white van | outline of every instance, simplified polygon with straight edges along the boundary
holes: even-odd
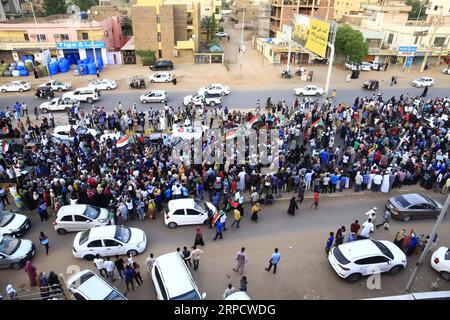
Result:
[[[90,270],[84,270],[70,277],[67,282],[67,286],[69,290],[75,299],[76,300],[126,300],[128,299],[115,288],[108,283],[101,277]]]
[[[90,87],[82,87],[84,88],[79,88],[73,91],[68,92],[64,94],[63,93],[62,99],[67,100],[76,100],[82,102],[86,102],[91,104],[95,101],[99,100],[100,96],[100,94],[97,89]]]
[[[186,264],[178,254],[177,251],[160,256],[156,259],[152,269],[152,278],[158,300],[201,300],[206,298],[206,293],[200,294],[193,278]]]

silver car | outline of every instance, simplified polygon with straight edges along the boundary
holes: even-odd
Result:
[[[36,252],[35,246],[32,241],[28,240],[15,238],[8,236],[0,236],[0,268],[12,268],[17,270],[22,268],[25,264],[25,262],[32,259]]]
[[[154,90],[141,96],[140,97],[140,102],[145,104],[148,103],[153,102],[160,103],[164,103],[168,100],[166,91],[162,90]]]

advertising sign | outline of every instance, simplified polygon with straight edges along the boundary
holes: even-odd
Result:
[[[292,37],[292,27],[288,25],[283,25],[282,32],[284,41],[291,41]]]
[[[92,41],[81,41],[79,42],[57,42],[57,49],[92,49]],[[104,41],[94,41],[94,44],[95,48],[106,48],[106,46]]]
[[[310,28],[306,45],[306,49],[307,49],[321,57],[324,58],[326,57],[326,53],[328,42],[328,38],[330,30],[330,24],[326,22],[315,19],[310,19]]]
[[[397,56],[407,57],[411,57],[414,56],[417,51],[417,46],[400,46],[398,49]]]
[[[309,16],[299,15],[295,15],[294,20],[294,28],[292,37],[294,41],[300,45],[300,46],[305,47],[309,32],[310,24],[310,18]]]

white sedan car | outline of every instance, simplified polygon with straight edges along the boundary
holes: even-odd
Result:
[[[362,62],[361,66],[361,70],[364,71],[371,71],[373,67],[372,63],[366,62]]]
[[[97,131],[93,129],[89,129],[75,125],[73,126],[68,125],[64,126],[59,126],[55,127],[53,133],[51,134],[52,136],[52,140],[57,143],[66,142],[73,142],[74,138],[70,136],[70,132],[72,126],[73,127],[76,133],[79,134],[86,134],[88,133],[95,137],[97,135]]]
[[[215,35],[219,38],[229,37],[227,36],[229,35],[225,32],[221,31],[222,32],[217,32]]]
[[[444,280],[450,281],[450,249],[446,247],[440,247],[440,248],[436,250],[433,254],[431,258],[431,264],[432,268],[438,272]]]
[[[107,282],[103,278],[90,270],[84,270],[70,277],[67,281],[67,286],[69,290],[72,294],[75,300],[128,300],[118,289],[112,286]]]
[[[168,72],[160,72],[150,76],[149,81],[152,83],[168,83],[172,82],[175,77],[174,75]]]
[[[131,255],[133,256],[143,252],[146,248],[147,244],[147,238],[145,232],[139,229],[112,225],[110,226],[102,226],[93,228],[76,234],[73,244],[73,253],[74,257],[81,258],[88,260],[93,260],[97,254],[103,256],[126,255]]]
[[[38,86],[39,87],[52,87],[50,88],[54,91],[60,91],[58,92],[70,90],[72,86],[70,83],[66,82],[64,83],[56,80],[52,80]]]
[[[356,283],[364,276],[371,275],[377,273],[389,272],[392,276],[405,268],[407,264],[406,256],[400,248],[391,242],[384,240],[365,239],[367,240],[359,240],[345,243],[331,249],[328,258],[329,262],[337,274],[351,283]]]
[[[13,81],[9,83],[1,86],[0,87],[0,91],[4,93],[9,92],[22,92],[27,91],[31,89],[31,85],[28,83],[24,81]]]
[[[430,77],[421,77],[412,81],[412,86],[419,88],[426,87],[430,87],[434,85],[434,79]]]
[[[65,234],[68,232],[76,232],[86,230],[94,227],[107,225],[109,213],[107,209],[89,205],[78,204],[74,205],[69,205],[63,206],[59,209],[54,225],[55,231],[59,234]]]
[[[324,94],[324,89],[321,88],[314,85],[307,85],[307,86],[300,88],[298,88],[294,89],[295,93],[295,95],[300,96],[319,96]]]
[[[165,90],[154,90],[150,92],[142,95],[140,97],[140,102],[144,104],[153,102],[158,103],[166,103],[168,99],[167,94]]]
[[[164,216],[165,220],[165,224],[171,229],[175,228],[179,225],[203,224],[207,221],[208,217],[215,214],[217,210],[213,204],[208,202],[196,200],[189,198],[191,199],[183,199],[173,200],[169,201],[168,205],[168,209]]]
[[[0,211],[0,236],[7,235],[14,237],[19,237],[26,233],[30,229],[31,225],[31,221],[27,216],[9,211]]]
[[[206,91],[209,93],[218,93],[222,95],[222,96],[229,95],[231,92],[229,86],[225,86],[221,84],[211,84],[207,86],[200,88],[198,92],[199,95],[203,95],[205,92]]]
[[[117,88],[117,82],[113,80],[103,79],[99,79],[101,80],[96,80],[92,81],[89,85],[89,87],[94,88],[98,90],[112,90]]]

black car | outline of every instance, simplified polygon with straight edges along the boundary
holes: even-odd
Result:
[[[159,61],[152,65],[150,65],[150,69],[154,71],[161,70],[173,70],[174,66],[172,61],[168,60],[159,60]]]

